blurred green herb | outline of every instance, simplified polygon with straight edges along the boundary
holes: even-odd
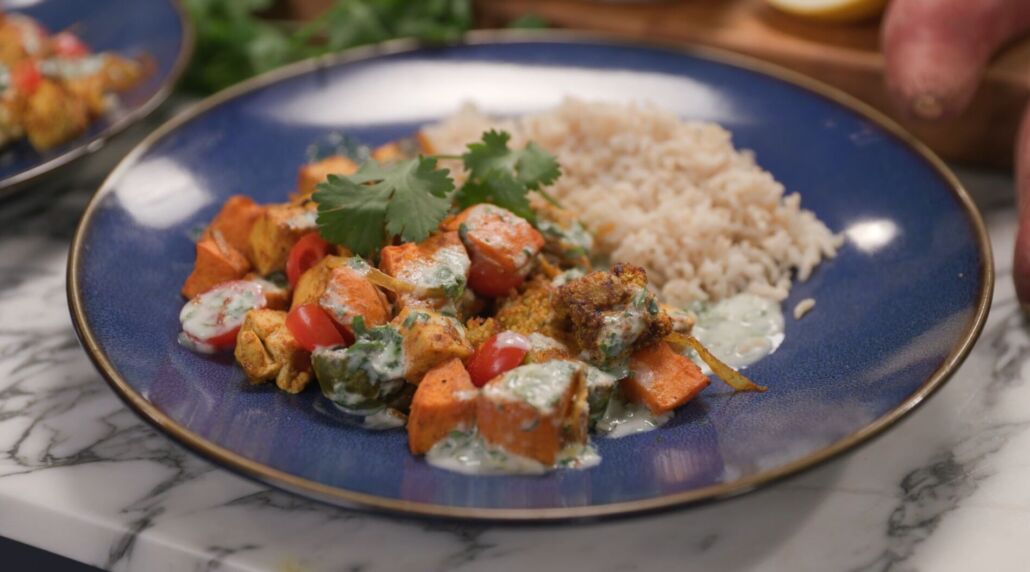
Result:
[[[408,37],[430,42],[444,42],[456,40],[472,26],[471,0],[338,0],[320,17],[291,31],[262,19],[258,14],[272,7],[274,0],[184,0],[196,31],[196,47],[193,59],[184,79],[184,88],[203,93],[216,91],[257,74],[296,60],[395,38]]]

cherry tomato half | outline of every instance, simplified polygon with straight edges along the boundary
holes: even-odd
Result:
[[[90,52],[89,48],[76,36],[68,32],[60,32],[52,37],[54,51],[57,55],[69,58],[76,58],[88,55]]]
[[[521,285],[524,281],[524,277],[517,273],[506,269],[489,258],[480,256],[472,256],[468,281],[469,287],[477,294],[487,297],[497,297],[502,296]]]
[[[237,335],[248,311],[252,309],[265,307],[267,303],[262,287],[253,281],[236,280],[221,284],[195,297],[185,304],[179,315],[183,333],[191,340],[211,347],[216,350],[232,349],[235,345]]]
[[[346,344],[343,335],[339,332],[335,323],[327,313],[317,303],[301,304],[290,311],[286,319],[286,326],[300,345],[310,352],[319,347],[328,347]]]
[[[11,72],[11,82],[15,90],[24,95],[31,95],[38,89],[42,82],[43,76],[35,62],[30,60],[23,60],[16,65]]]
[[[315,231],[302,236],[291,249],[287,259],[286,270],[288,280],[291,287],[295,287],[301,275],[316,264],[330,252],[332,246]]]
[[[530,340],[525,336],[513,332],[505,331],[491,337],[476,350],[468,362],[467,367],[472,382],[476,387],[481,387],[494,378],[503,373],[521,365],[531,346]]]

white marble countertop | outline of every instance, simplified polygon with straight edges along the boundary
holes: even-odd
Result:
[[[1015,303],[1009,276],[1015,223],[1010,177],[998,174],[961,173],[986,215],[995,249],[998,275],[994,306],[983,336],[960,371],[931,401],[874,443],[816,470],[744,497],[695,509],[598,524],[543,528],[446,524],[396,519],[333,508],[259,486],[193,456],[142,422],[119,401],[94,370],[73,334],[65,301],[65,261],[74,223],[106,163],[95,159],[93,173],[78,177],[75,189],[44,209],[0,224],[0,535],[98,566],[118,570],[506,570],[555,569],[604,571],[653,569],[841,571],[934,570],[1026,570],[1030,554],[1030,374],[1030,333]]]

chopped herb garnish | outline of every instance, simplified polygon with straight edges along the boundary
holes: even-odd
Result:
[[[319,184],[313,198],[318,204],[318,224],[320,234],[328,241],[346,246],[358,255],[370,257],[389,240],[398,236],[407,243],[423,241],[439,225],[451,205],[448,196],[454,189],[454,185],[446,170],[436,169],[436,158],[421,157],[383,166],[374,160],[364,163],[357,173],[349,176],[329,175],[327,181]]]
[[[507,146],[511,135],[502,131],[491,130],[483,134],[481,141],[468,145],[468,151],[461,157],[470,176],[458,193],[457,202],[463,207],[486,202],[502,207],[527,220],[535,223],[535,215],[530,207],[527,195],[530,190],[541,191],[543,186],[553,183],[561,174],[556,158],[531,141],[523,150],[512,150]],[[547,200],[554,201],[548,194],[540,192]]]
[[[444,156],[424,156],[387,165],[371,160],[364,163],[357,173],[347,176],[331,175],[317,187],[312,199],[319,205],[317,221],[320,234],[328,241],[346,246],[360,256],[371,257],[396,237],[406,242],[420,242],[436,230],[450,208],[453,197],[462,208],[481,203],[493,203],[535,224],[536,217],[529,204],[528,193],[535,190],[551,202],[555,201],[543,191],[543,186],[553,183],[561,174],[556,158],[532,142],[519,151],[508,148],[510,134],[492,130],[483,134],[481,141],[468,145],[468,151],[461,156],[468,176],[464,185],[452,196],[455,186],[447,170],[437,168],[437,159],[458,157]]]

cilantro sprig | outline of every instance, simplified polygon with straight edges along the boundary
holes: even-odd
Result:
[[[470,144],[462,156],[421,156],[387,165],[369,159],[353,176],[329,175],[326,181],[318,185],[312,199],[318,204],[318,226],[321,235],[330,242],[344,245],[360,256],[371,257],[397,236],[406,242],[419,242],[426,238],[437,228],[449,211],[453,201],[462,208],[481,203],[493,203],[535,223],[536,217],[529,204],[528,193],[533,190],[550,201],[555,201],[542,189],[561,176],[557,159],[534,143],[530,143],[522,150],[509,149],[510,134],[492,129],[484,134],[479,142]],[[466,182],[455,193],[455,184],[448,171],[436,167],[439,159],[460,159],[467,173]]]
[[[462,207],[487,202],[500,206],[529,221],[535,222],[535,214],[531,208],[527,196],[529,190],[542,191],[543,186],[553,183],[561,174],[556,158],[531,141],[523,150],[513,150],[508,147],[510,136],[507,132],[491,130],[484,133],[480,142],[469,144],[467,152],[461,156],[469,177],[457,194],[456,201]],[[545,192],[542,196],[554,201]]]

